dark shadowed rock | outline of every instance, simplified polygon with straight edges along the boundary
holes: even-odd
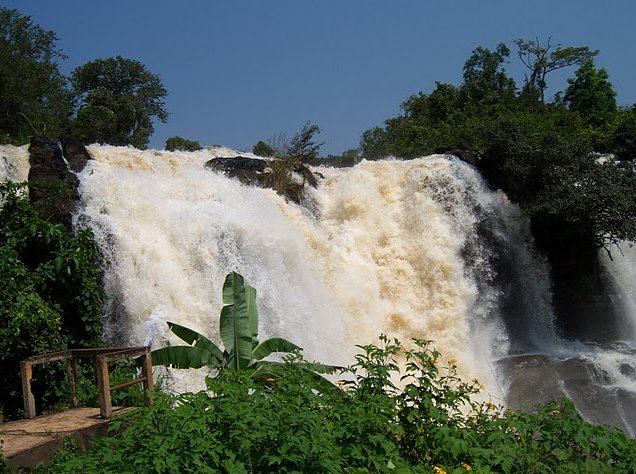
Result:
[[[71,170],[77,173],[82,171],[86,165],[87,161],[93,159],[84,145],[74,137],[70,136],[65,136],[60,138],[60,142],[62,147],[63,155],[66,159]]]
[[[445,152],[446,155],[452,155],[458,158],[468,164],[477,167],[479,163],[480,159],[476,154],[468,150],[463,150],[456,149]]]
[[[318,183],[317,179],[313,172],[306,166],[303,164],[299,164],[294,167],[294,172],[298,173],[303,178],[303,182],[309,183],[308,184],[316,189]]]
[[[63,155],[60,142],[56,139],[45,137],[33,137],[29,149],[30,158],[29,185],[29,197],[41,217],[51,222],[63,224],[69,228],[71,227],[71,217],[78,198],[77,193],[78,179],[70,169]]]
[[[318,183],[316,176],[308,167],[301,163],[288,160],[277,159],[267,160],[237,156],[235,157],[220,157],[209,160],[205,165],[206,169],[223,173],[228,177],[237,179],[244,184],[273,189],[279,194],[297,203],[301,202],[305,183],[315,188]]]
[[[222,172],[231,178],[234,178],[245,184],[254,185],[258,185],[262,183],[262,175],[265,171],[266,167],[266,160],[245,157],[239,156],[234,157],[222,157],[214,158],[205,163],[205,167],[213,171]]]

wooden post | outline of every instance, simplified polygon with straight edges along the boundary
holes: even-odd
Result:
[[[154,386],[150,348],[146,347],[145,355],[143,355],[142,368],[142,375],[145,379],[144,384],[144,389],[148,392],[154,391]],[[147,394],[146,399],[146,405],[152,405],[155,399],[149,394]]]
[[[71,406],[76,409],[79,405],[79,402],[76,393],[77,362],[77,358],[71,355],[67,361],[67,372],[69,383],[69,387],[71,399]]]
[[[36,410],[34,397],[31,388],[32,368],[32,364],[27,361],[21,361],[20,365],[21,367],[21,375],[24,406],[25,414],[26,418],[33,419],[36,415]]]
[[[110,390],[110,385],[108,363],[108,358],[104,355],[96,355],[97,372],[98,386],[100,402],[100,414],[102,418],[110,419],[112,415],[112,408]]]

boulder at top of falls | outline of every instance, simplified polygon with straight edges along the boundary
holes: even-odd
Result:
[[[64,136],[59,139],[62,147],[63,155],[66,159],[70,168],[74,172],[81,172],[87,164],[88,160],[92,160],[92,157],[82,142],[72,136]]]
[[[51,222],[64,224],[67,228],[71,228],[71,217],[78,199],[77,191],[79,180],[70,168],[69,163],[64,157],[60,141],[55,138],[37,136],[32,138],[29,148],[29,156],[30,168],[28,177],[29,183],[29,198],[36,208],[41,217]],[[79,167],[79,160],[75,162]]]
[[[257,185],[262,184],[262,175],[265,171],[266,167],[266,160],[239,156],[234,157],[220,157],[214,158],[205,163],[205,167],[210,170],[222,172],[231,178],[235,178],[244,184]]]
[[[478,156],[474,153],[468,150],[452,149],[444,153],[447,155],[452,155],[458,158],[468,164],[472,166],[477,167],[480,160]]]
[[[206,168],[221,171],[246,170],[264,172],[266,165],[266,160],[239,156],[233,157],[218,157],[212,159],[205,163]]]
[[[222,172],[228,177],[237,179],[244,184],[270,188],[296,203],[300,203],[304,187],[306,183],[313,187],[317,186],[318,182],[315,176],[307,166],[299,162],[278,159],[270,160],[245,157],[240,155],[233,157],[219,157],[209,160],[205,165],[206,169]]]

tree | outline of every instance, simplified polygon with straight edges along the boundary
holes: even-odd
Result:
[[[68,124],[72,105],[71,97],[67,87],[67,81],[59,71],[56,61],[65,57],[56,45],[58,38],[54,32],[48,31],[33,23],[30,17],[21,15],[17,10],[0,7],[0,141],[21,144],[28,142],[30,136],[48,133],[53,135],[61,133]]]
[[[461,91],[466,100],[481,105],[514,99],[516,86],[514,80],[507,75],[502,65],[510,54],[510,50],[504,43],[500,43],[494,51],[480,47],[476,48],[464,65],[463,83]]]
[[[275,155],[275,151],[273,147],[261,140],[259,140],[253,147],[252,153],[258,156],[270,157]]]
[[[374,127],[363,132],[360,142],[360,149],[364,158],[373,160],[383,158],[389,156],[391,153],[388,134],[386,130],[380,127]]]
[[[71,82],[75,99],[79,105],[72,129],[79,139],[89,142],[98,142],[116,145],[132,145],[141,149],[146,148],[150,137],[154,131],[153,118],[166,122],[168,115],[164,102],[167,92],[158,75],[152,73],[139,61],[118,56],[114,58],[97,59],[75,69],[71,74]]]
[[[612,137],[613,146],[613,150],[621,160],[636,160],[636,104],[632,108],[620,111],[618,123]]]
[[[604,68],[597,70],[594,66],[593,60],[590,59],[582,64],[576,72],[574,79],[568,79],[569,85],[565,92],[564,101],[570,109],[578,113],[589,123],[598,126],[608,123],[611,117],[617,111],[616,94],[612,84],[608,80],[609,76],[607,72]]]
[[[304,163],[310,160],[318,157],[319,149],[325,142],[317,143],[315,140],[314,136],[321,133],[321,130],[319,126],[308,121],[302,129],[302,130],[292,137],[285,154],[290,158]]]
[[[168,151],[196,151],[202,149],[198,141],[191,140],[178,136],[174,136],[166,139],[165,149]]]
[[[526,81],[524,89],[527,94],[536,96],[540,99],[541,103],[545,103],[545,90],[547,87],[546,78],[547,74],[556,70],[575,65],[579,65],[590,60],[598,54],[599,50],[590,50],[589,47],[562,47],[558,43],[555,47],[551,43],[551,38],[548,39],[545,45],[541,44],[540,40],[537,38],[529,41],[521,39],[515,40],[518,50],[518,55],[524,66],[530,70],[530,76],[526,76]]]

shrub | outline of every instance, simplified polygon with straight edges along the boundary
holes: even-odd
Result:
[[[69,347],[93,347],[101,344],[101,316],[103,293],[96,261],[97,249],[90,233],[85,230],[73,236],[62,224],[52,224],[38,217],[32,205],[19,192],[21,185],[5,184],[0,187],[3,205],[0,211],[0,268],[2,275],[0,282],[0,383],[3,388],[3,395],[0,399],[0,409],[8,419],[21,415],[22,401],[19,370],[19,360],[35,355],[59,350]],[[41,409],[45,406],[49,408],[64,400],[69,395],[64,386],[65,374],[57,364],[36,367],[33,383]]]
[[[168,151],[197,151],[201,149],[201,147],[198,141],[191,140],[178,136],[174,136],[166,139],[165,149]]]
[[[260,140],[253,146],[252,153],[258,156],[267,157],[271,157],[275,155],[275,151],[274,151],[273,147],[264,142],[265,141]]]
[[[477,403],[470,398],[479,388],[479,382],[464,383],[457,377],[455,360],[441,365],[439,352],[432,349],[428,341],[414,340],[414,349],[407,351],[396,341],[382,337],[380,346],[365,345],[337,390],[318,391],[313,379],[297,364],[298,356],[292,356],[280,368],[280,377],[263,384],[256,383],[245,371],[221,371],[217,378],[207,378],[208,390],[171,397],[159,396],[154,406],[142,408],[113,423],[115,430],[129,422],[128,427],[122,434],[98,440],[94,450],[72,460],[51,465],[48,472],[63,473],[159,472],[290,473],[459,473],[473,470],[477,472],[532,473],[633,472],[636,467],[636,441],[629,439],[618,429],[594,426],[582,420],[569,400],[541,406],[537,413],[505,412],[491,403]],[[397,357],[406,358],[404,369],[399,370]],[[398,388],[393,381],[401,380],[404,387]]]

